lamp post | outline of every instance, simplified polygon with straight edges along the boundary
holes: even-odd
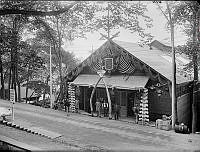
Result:
[[[53,104],[52,91],[52,62],[51,49],[51,44],[50,46],[50,108],[53,108]]]

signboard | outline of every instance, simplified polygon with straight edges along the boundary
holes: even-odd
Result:
[[[14,110],[15,96],[15,90],[14,89],[10,89],[10,101],[12,104],[12,120],[14,123]]]
[[[15,103],[15,90],[14,89],[10,89],[10,101],[13,103]]]
[[[105,61],[105,69],[108,70],[112,70],[113,68],[113,58],[106,58],[104,59]]]

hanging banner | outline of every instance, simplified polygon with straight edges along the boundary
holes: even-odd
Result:
[[[15,103],[15,90],[14,89],[10,89],[10,102]]]
[[[75,112],[75,86],[73,84],[69,83],[68,88],[68,96],[70,104],[70,108],[71,112]]]
[[[140,102],[139,115],[138,113],[139,119],[140,122],[141,120],[143,125],[144,123],[145,122],[149,122],[149,116],[148,101],[148,89],[144,89],[142,93],[141,99]]]

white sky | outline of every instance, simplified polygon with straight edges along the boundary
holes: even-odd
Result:
[[[81,60],[81,61],[85,59],[91,54],[92,47],[92,45],[94,50],[101,46],[105,41],[106,40],[98,40],[102,37],[101,36],[98,32],[92,34],[90,33],[87,34],[87,39],[77,39],[72,42],[72,44],[69,44],[65,43],[64,48],[69,51],[74,53],[77,58]],[[158,10],[156,5],[149,1],[148,3],[147,1],[148,14],[153,20],[153,27],[148,30],[147,32],[149,32],[154,36],[153,40],[157,40],[163,42],[166,44],[170,45],[170,32],[166,30],[166,25],[167,21],[160,11],[161,10]],[[115,38],[115,40],[137,43],[140,38],[136,35],[138,34],[131,34],[129,31],[122,29],[120,31],[119,37]],[[175,29],[175,45],[185,44],[184,43],[187,37],[181,32],[179,31],[182,29],[178,28],[180,29]]]

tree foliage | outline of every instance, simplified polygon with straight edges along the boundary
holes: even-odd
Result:
[[[196,93],[198,88],[197,87],[196,82],[198,82],[198,75],[199,63],[198,65],[199,58],[200,48],[199,50],[200,38],[200,12],[200,6],[198,2],[196,1],[185,1],[187,2],[182,2],[181,4],[177,6],[176,13],[176,18],[177,24],[183,24],[185,28],[184,32],[187,34],[188,38],[187,44],[179,47],[178,48],[180,52],[184,52],[186,54],[191,58],[191,62],[188,67],[192,67],[193,69],[193,89],[192,108],[192,128],[191,126],[192,133],[195,133],[197,130],[197,114],[198,116],[197,107],[197,102]]]
[[[94,22],[94,24],[97,29],[101,29],[105,31],[108,33],[112,31],[110,30],[115,30],[121,28],[119,27],[124,28],[128,30],[132,33],[137,33],[141,38],[141,42],[142,44],[150,42],[152,39],[152,37],[150,33],[146,33],[145,30],[147,28],[151,28],[152,26],[152,20],[145,12],[147,11],[146,4],[145,6],[142,2],[116,1],[108,1],[110,2],[105,2],[97,3],[98,12],[96,14],[96,18]]]
[[[69,5],[68,6],[63,8],[56,11],[45,11],[39,10],[38,11],[38,6],[41,6],[40,4],[38,5],[38,2],[36,1],[9,1],[1,0],[0,2],[0,6],[3,6],[1,7],[0,8],[0,15],[17,15],[34,16],[55,16],[64,13],[68,12],[70,8],[74,6],[77,2],[74,2]],[[37,7],[35,7],[36,5]],[[39,7],[40,8],[42,7]]]
[[[190,69],[189,70],[192,68],[194,69],[194,77],[196,74],[196,78],[194,79],[197,79],[198,71],[198,66],[199,56],[200,38],[200,32],[199,28],[200,24],[199,18],[200,20],[200,6],[198,2],[196,1],[184,1],[182,2],[176,6],[175,17],[176,24],[182,25],[184,27],[183,29],[184,33],[188,36],[188,39],[185,45],[179,46],[178,46],[177,50],[178,52],[186,54],[191,60],[191,64],[190,62],[186,68]],[[195,64],[196,68],[194,66]],[[195,58],[193,57],[196,56]]]
[[[44,43],[41,45],[35,45],[37,41],[22,42],[23,37],[23,33],[25,29],[31,31],[37,31],[36,34],[40,35],[40,40],[47,41],[51,44],[51,43],[56,44],[58,41],[57,36],[54,30],[49,26],[48,21],[46,22],[45,18],[40,16],[54,15],[58,15],[62,13],[66,12],[77,2],[73,3],[73,5],[69,4],[62,8],[57,11],[51,10],[47,10],[52,6],[46,5],[42,5],[39,1],[25,1],[27,2],[19,1],[1,1],[0,14],[5,16],[1,16],[1,35],[2,35],[0,43],[2,47],[1,50],[1,60],[4,64],[5,62],[2,58],[6,58],[6,61],[10,64],[6,67],[12,70],[1,70],[2,71],[9,71],[10,75],[8,81],[16,90],[16,83],[19,83],[18,88],[20,87],[20,83],[24,83],[25,79],[27,84],[38,76],[37,72],[46,69],[48,73],[48,68],[46,68],[42,65],[47,54],[43,53],[49,51],[49,47]],[[1,84],[5,83],[3,78],[1,75]],[[55,50],[57,46],[55,44],[54,48],[54,54],[56,54]],[[41,52],[37,51],[39,47]],[[6,52],[9,54],[6,56]],[[1,14],[2,12],[6,14]],[[5,67],[0,68],[5,69]]]

